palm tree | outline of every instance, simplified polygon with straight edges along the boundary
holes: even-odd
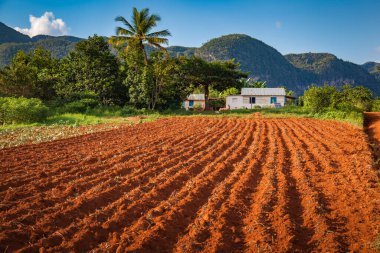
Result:
[[[168,44],[168,39],[164,37],[172,36],[167,29],[155,32],[151,32],[152,28],[154,28],[161,19],[159,16],[154,14],[150,15],[149,9],[145,8],[139,11],[135,8],[133,8],[132,22],[127,21],[124,17],[120,16],[116,17],[115,21],[122,22],[127,28],[119,27],[116,28],[116,36],[112,36],[110,40],[111,43],[118,46],[128,44],[133,40],[137,42],[140,48],[144,53],[145,59],[145,65],[148,62],[147,55],[144,44],[148,44],[161,50],[166,50],[161,44]]]

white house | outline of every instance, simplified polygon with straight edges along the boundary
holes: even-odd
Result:
[[[242,88],[241,95],[231,95],[226,97],[226,108],[231,109],[251,109],[257,107],[284,107],[286,100],[286,93],[284,88]]]
[[[183,103],[183,107],[187,110],[192,109],[204,109],[205,107],[205,94],[190,94],[187,98]]]

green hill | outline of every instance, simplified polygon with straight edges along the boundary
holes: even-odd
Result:
[[[0,22],[0,67],[5,67],[3,66],[8,65],[19,50],[22,50],[28,53],[38,47],[42,47],[47,50],[51,51],[52,56],[56,58],[61,58],[67,55],[74,47],[76,42],[77,42],[83,39],[71,36],[60,36],[56,37],[47,35],[38,35],[32,38],[17,31],[11,28]]]
[[[302,54],[291,54],[285,55],[285,58],[296,67],[307,71],[315,75],[316,79],[312,82],[319,85],[322,85],[328,83],[339,87],[345,84],[359,85],[363,85],[373,90],[376,94],[380,94],[380,85],[376,79],[366,70],[359,65],[346,61],[344,61],[329,53],[304,53]]]
[[[39,40],[35,42],[19,43],[6,43],[0,44],[0,67],[2,67],[9,64],[18,51],[21,50],[28,52],[32,51],[38,47],[42,47],[50,51],[53,57],[57,58],[61,58],[67,55],[75,46],[75,42],[72,42],[63,38],[58,37],[54,38],[48,38]]]
[[[0,44],[3,43],[13,42],[17,43],[22,42],[27,42],[31,41],[31,38],[30,37],[19,32],[7,26],[3,23],[0,22]]]
[[[312,74],[296,68],[283,57],[278,51],[259,40],[250,37],[250,36],[239,34],[232,34],[213,39],[206,43],[200,48],[195,50],[195,55],[203,58],[207,60],[225,60],[234,59],[241,64],[241,69],[248,72],[253,77],[268,82],[269,86],[285,86],[291,89],[299,92],[303,90],[307,84],[315,78]]]
[[[190,57],[194,55],[196,49],[195,47],[191,47],[175,46],[169,46],[171,47],[167,47],[168,52],[169,52],[172,57],[185,56]]]
[[[372,75],[373,75],[378,82],[380,82],[380,63],[374,62],[368,62],[366,63],[361,65],[362,67]]]

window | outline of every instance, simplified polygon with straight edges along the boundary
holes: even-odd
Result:
[[[250,97],[249,99],[249,103],[252,104],[256,104],[256,98],[254,97]]]
[[[270,99],[270,103],[273,104],[277,103],[277,97],[271,97]]]
[[[232,98],[232,102],[235,103],[238,101],[238,98]]]
[[[194,106],[194,101],[193,100],[189,100],[189,106]]]

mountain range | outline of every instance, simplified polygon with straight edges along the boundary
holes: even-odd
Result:
[[[269,87],[284,86],[289,89],[295,91],[297,95],[301,95],[306,88],[313,84],[317,85],[330,84],[339,87],[345,84],[359,85],[363,85],[371,89],[375,95],[380,96],[380,74],[377,67],[380,67],[380,63],[368,62],[362,65],[358,65],[347,61],[344,61],[329,53],[310,53],[282,55],[277,50],[261,41],[247,35],[239,34],[231,34],[212,39],[198,48],[193,47],[171,46],[167,48],[168,52],[173,56],[197,56],[209,61],[216,60],[226,60],[235,59],[235,61],[240,63],[240,68],[244,71],[248,72],[251,77],[258,80],[267,82]],[[67,55],[75,46],[75,44],[83,39],[71,36],[57,36],[40,35],[30,38],[29,36],[22,34],[0,22],[0,68],[9,64],[17,51],[22,50],[29,52],[40,46],[51,51],[52,57],[61,58]]]

